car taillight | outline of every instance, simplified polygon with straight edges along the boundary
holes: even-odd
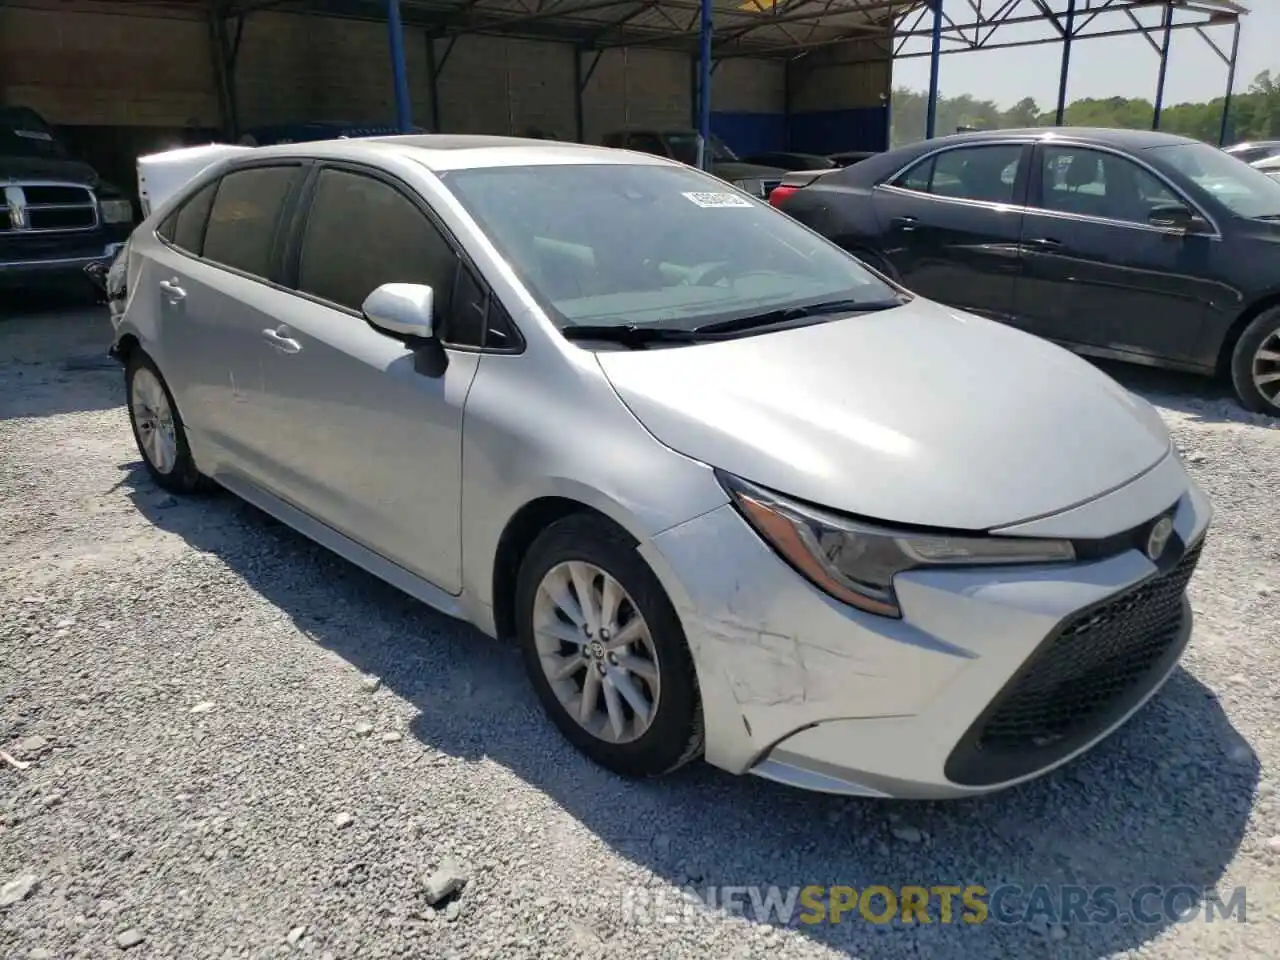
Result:
[[[793,186],[780,185],[770,192],[768,202],[775,207],[779,207],[784,200],[795,192],[800,188]]]

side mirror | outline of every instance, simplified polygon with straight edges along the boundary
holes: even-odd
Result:
[[[403,283],[388,283],[380,286],[369,294],[362,306],[365,318],[374,328],[404,342],[412,352],[415,371],[428,377],[440,377],[448,367],[448,354],[435,334],[433,311],[433,289],[426,285]]]
[[[1188,233],[1196,233],[1203,232],[1207,226],[1204,220],[1197,216],[1185,206],[1175,204],[1156,206],[1150,210],[1148,223],[1153,226]]]
[[[433,291],[430,286],[405,283],[386,283],[371,292],[362,304],[362,311],[367,321],[375,328],[398,339],[404,340],[412,346],[415,341],[425,341],[433,339],[435,332],[433,318]]]

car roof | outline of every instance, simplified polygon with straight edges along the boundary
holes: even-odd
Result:
[[[1040,141],[1064,139],[1135,150],[1195,142],[1189,138],[1160,131],[1083,127],[1034,127],[1025,128],[973,131],[938,137],[926,142],[934,148],[955,144],[1011,139],[1032,139]]]
[[[486,167],[529,165],[599,164],[672,165],[673,161],[647,154],[605,147],[539,139],[483,135],[411,134],[330,140],[268,146],[255,149],[255,154],[264,157],[301,157],[375,161],[391,157],[411,159],[433,171]]]

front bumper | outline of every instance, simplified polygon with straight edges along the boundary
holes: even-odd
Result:
[[[83,275],[86,267],[96,263],[113,261],[127,240],[132,228],[130,224],[107,224],[98,229],[81,234],[58,236],[41,235],[25,236],[9,235],[0,246],[0,283],[10,284],[43,279],[59,279],[75,275]]]
[[[642,548],[674,599],[693,652],[704,705],[708,760],[718,766],[824,792],[911,798],[942,798],[987,793],[1040,775],[1089,749],[1129,718],[1171,674],[1190,636],[1191,618],[1184,592],[1213,509],[1173,456],[1128,487],[1072,511],[1074,521],[1118,516],[1118,503],[1142,511],[1110,529],[1139,525],[1175,503],[1175,540],[1160,568],[1134,548],[1070,566],[916,571],[896,578],[904,619],[889,620],[864,614],[829,598],[789,569],[728,505],[666,532]]]

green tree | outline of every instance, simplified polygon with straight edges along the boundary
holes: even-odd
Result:
[[[1033,98],[1026,97],[1005,111],[994,103],[963,95],[948,97],[939,95],[936,128],[938,135],[954,132],[958,125],[989,129],[1052,125],[1055,119],[1054,111],[1042,111]],[[1256,76],[1246,91],[1232,98],[1228,142],[1262,139],[1280,139],[1280,75],[1267,70]],[[1154,110],[1153,102],[1144,98],[1081,98],[1068,104],[1063,121],[1069,126],[1088,126],[1131,129],[1150,129]],[[1220,97],[1206,102],[1169,105],[1162,112],[1161,129],[1216,144],[1219,138],[1224,99]],[[921,139],[926,133],[927,97],[923,93],[899,87],[893,91],[891,144],[899,145]]]

